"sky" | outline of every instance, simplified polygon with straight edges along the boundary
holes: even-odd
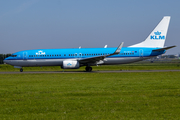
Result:
[[[166,39],[165,46],[175,45],[178,47],[168,50],[166,54],[180,54],[180,41],[178,35],[180,35],[180,0],[15,0],[0,0],[0,54],[14,53],[20,51],[24,50],[37,49],[47,49],[70,48],[77,48],[80,46],[83,48],[89,48],[104,47],[106,44],[109,47],[117,47],[122,42],[124,42],[124,47],[126,47],[144,41],[151,32],[161,20],[165,16],[171,16],[171,19]]]

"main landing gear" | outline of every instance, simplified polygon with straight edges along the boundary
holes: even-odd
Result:
[[[21,67],[20,72],[23,72],[23,69]]]
[[[92,67],[87,67],[85,68],[86,72],[91,72],[92,71]]]

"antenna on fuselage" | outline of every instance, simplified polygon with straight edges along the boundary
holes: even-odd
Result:
[[[79,46],[79,49],[81,49],[81,46]]]
[[[105,45],[104,48],[107,48],[107,45]]]

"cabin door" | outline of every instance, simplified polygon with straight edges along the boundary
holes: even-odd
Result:
[[[23,59],[26,60],[27,60],[28,57],[27,52],[23,52]]]
[[[139,57],[143,57],[143,49],[140,49],[139,52]]]

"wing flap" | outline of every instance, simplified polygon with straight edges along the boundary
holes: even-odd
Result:
[[[95,63],[97,61],[102,60],[107,56],[103,55],[105,56],[100,56],[92,57],[81,59],[78,61],[81,63]]]

